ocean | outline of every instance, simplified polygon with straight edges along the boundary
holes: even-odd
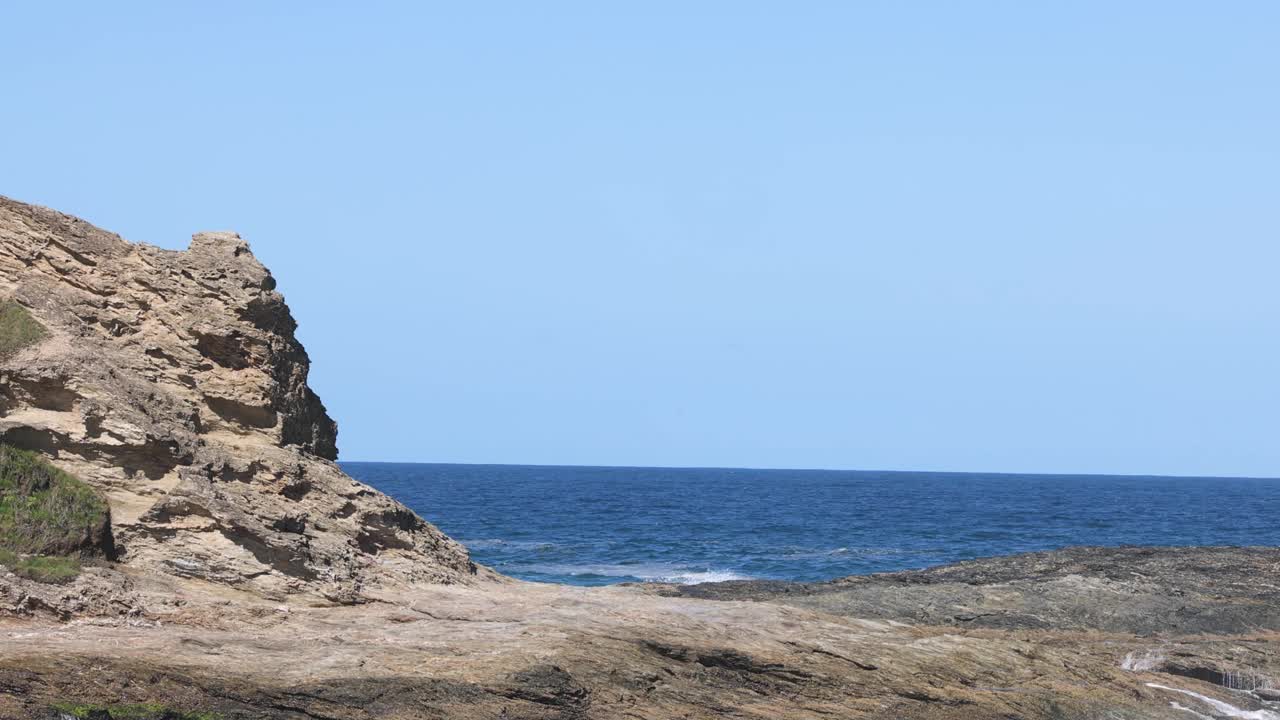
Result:
[[[750,578],[816,581],[856,574],[917,568],[979,557],[1080,545],[1280,545],[1280,480],[1265,479],[839,471],[419,464],[344,462],[341,466],[354,477],[397,498],[472,550],[473,559],[508,575],[528,580],[588,585],[635,581],[701,582]]]

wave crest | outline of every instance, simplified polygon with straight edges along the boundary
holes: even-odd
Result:
[[[728,570],[722,570],[704,567],[695,567],[673,564],[654,563],[650,564],[561,564],[531,565],[518,568],[520,572],[556,576],[609,578],[617,581],[636,580],[647,582],[663,582],[687,585],[734,580],[747,580],[753,578]],[[517,568],[504,568],[509,571]]]

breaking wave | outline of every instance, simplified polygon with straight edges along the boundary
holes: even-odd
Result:
[[[483,539],[460,540],[468,549],[475,550],[507,549],[514,550],[527,550],[542,551],[551,550],[560,546],[556,543],[541,541],[527,541],[481,538]]]
[[[688,585],[735,580],[749,580],[749,576],[731,571],[660,563],[646,564],[560,564],[530,565],[519,568],[522,573],[551,577],[566,577],[578,579],[610,579],[616,581],[664,582]]]

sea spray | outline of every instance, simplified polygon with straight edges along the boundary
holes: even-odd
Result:
[[[1230,718],[1237,718],[1241,720],[1280,720],[1280,713],[1273,712],[1268,710],[1244,710],[1228,703],[1191,691],[1153,683],[1145,683],[1149,687],[1182,694],[1196,699],[1212,708],[1216,714]],[[1170,704],[1180,710],[1188,710],[1175,703]]]

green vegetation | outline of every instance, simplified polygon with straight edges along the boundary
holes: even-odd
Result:
[[[79,555],[93,549],[108,521],[108,506],[89,486],[52,466],[35,453],[0,444],[0,563],[18,575],[42,582],[67,582],[76,577],[80,571]]]
[[[25,308],[12,301],[0,301],[0,360],[46,337],[46,330]]]
[[[63,703],[57,703],[52,706],[53,711],[82,720],[220,720],[221,716],[215,713],[199,711],[191,712],[180,711],[155,703],[116,705],[106,705]]]
[[[60,584],[72,581],[79,575],[81,568],[80,561],[76,557],[35,555],[24,557],[0,547],[0,566],[5,566],[16,575],[43,583]]]

